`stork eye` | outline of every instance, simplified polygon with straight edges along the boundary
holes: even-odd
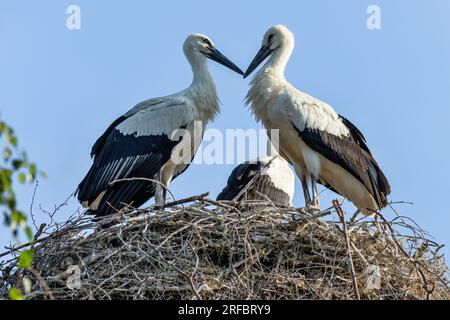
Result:
[[[270,43],[271,43],[273,39],[274,35],[272,33],[270,36],[269,34],[268,41]]]
[[[207,39],[205,39],[202,41],[206,44],[207,44],[208,47],[212,47],[212,43]]]

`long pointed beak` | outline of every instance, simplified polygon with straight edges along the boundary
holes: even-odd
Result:
[[[215,48],[210,48],[210,53],[206,55],[208,58],[217,62],[222,65],[227,67],[232,70],[241,75],[244,75],[244,72],[231,61]]]
[[[244,75],[244,79],[248,77],[264,60],[272,54],[272,50],[267,46],[262,46],[249,66],[247,70]]]

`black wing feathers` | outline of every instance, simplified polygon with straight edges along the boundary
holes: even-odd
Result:
[[[387,180],[377,163],[368,150],[364,137],[358,129],[347,120],[347,127],[350,124],[351,137],[340,137],[321,130],[305,128],[302,132],[293,125],[301,138],[310,148],[319,153],[327,159],[337,164],[346,170],[363,184],[376,200],[381,208],[387,205],[386,195],[390,193],[390,188]]]
[[[113,214],[125,206],[129,206],[134,208],[138,208],[155,195],[155,184],[145,181],[136,180],[134,181],[120,182],[109,188],[99,205],[98,209],[91,213],[97,216],[103,216]]]
[[[370,150],[367,145],[366,139],[362,132],[349,120],[343,116],[339,114],[340,120],[341,118],[343,123],[349,130],[351,135],[356,143],[364,150],[370,154],[371,154]]]
[[[145,181],[125,182],[120,182],[110,186],[111,183],[118,180],[132,178],[145,178],[154,179],[155,175],[159,172],[161,168],[170,158],[173,148],[182,140],[174,141],[170,139],[165,135],[153,136],[146,136],[124,135],[116,129],[112,129],[107,138],[103,140],[105,144],[101,147],[98,145],[93,164],[85,178],[79,185],[78,194],[78,199],[82,202],[87,201],[90,205],[102,192],[106,192],[99,205],[96,215],[102,215],[110,213],[109,209],[111,206],[115,208],[123,207],[123,204],[129,204],[137,207],[142,204],[154,195],[154,186],[150,183]]]
[[[121,116],[113,122],[94,144],[91,151],[91,157],[92,157],[96,155],[101,151],[107,140],[112,131],[121,123],[127,118],[125,116]]]
[[[390,194],[391,192],[390,186],[384,174],[376,162],[368,146],[367,147],[367,142],[365,137],[361,131],[349,120],[340,114],[339,116],[342,120],[343,124],[348,128],[352,137],[357,144],[365,151],[370,155],[372,160],[369,164],[371,170],[370,172],[374,180],[377,181],[377,187],[381,189],[379,190],[386,195]],[[371,162],[374,165],[370,165]]]

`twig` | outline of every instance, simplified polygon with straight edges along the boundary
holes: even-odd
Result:
[[[48,236],[44,237],[43,238],[34,240],[14,248],[10,248],[6,247],[7,251],[0,254],[0,258],[1,258],[15,252],[20,251],[20,250],[36,244],[39,243],[55,238],[73,230],[67,229],[59,232],[56,232]]]
[[[178,205],[193,202],[203,200],[209,196],[210,194],[209,192],[198,195],[190,197],[183,199],[175,201],[161,205],[157,204],[154,205],[150,208],[157,209],[161,209],[173,207]]]
[[[157,180],[148,178],[138,177],[133,177],[135,178],[131,178],[119,179],[114,181],[110,183],[109,182],[109,186],[113,186],[115,184],[122,182],[141,181],[149,182],[152,183],[157,184],[161,186],[171,195],[174,200],[176,200],[175,196],[174,195],[166,185],[165,185],[161,182]]]
[[[36,193],[39,184],[37,179],[36,181],[35,186],[33,193],[31,202],[30,207],[30,215],[34,226],[36,230],[38,230],[37,223],[36,223],[33,211],[33,209]]]
[[[38,239],[42,234],[45,228],[46,228],[46,224],[41,224],[39,228],[34,236],[33,241],[35,242],[31,245],[31,249],[34,249],[35,243],[36,245],[36,240],[38,240]]]
[[[233,199],[232,202],[236,201],[244,194],[245,194],[248,190],[255,182],[266,170],[270,165],[278,156],[279,155],[276,155],[269,161],[265,164],[264,165],[264,166],[250,181]]]
[[[217,201],[210,199],[204,199],[204,202],[214,205],[218,207],[220,207],[224,209],[236,212],[241,212],[236,208],[225,203],[225,201]],[[228,203],[232,203],[231,201],[227,201]]]
[[[42,212],[46,213],[50,218],[51,222],[51,224],[57,227],[58,225],[54,219],[54,217],[56,214],[62,207],[67,206],[68,201],[75,195],[77,191],[73,191],[67,198],[64,202],[57,206],[55,206],[55,208],[52,212],[45,210],[40,204],[39,207]]]
[[[41,286],[45,291],[46,294],[50,300],[55,300],[55,298],[50,288],[44,279],[38,271],[33,268],[29,268],[28,270],[33,274]]]
[[[198,225],[201,222],[210,219],[210,217],[206,217],[204,218],[203,218],[194,222],[192,222],[183,226],[183,227],[173,232],[165,239],[160,243],[156,249],[158,250],[162,247],[173,237],[183,231],[191,227]]]
[[[428,289],[428,282],[426,277],[424,273],[421,269],[421,265],[420,264],[417,260],[413,258],[413,262],[415,266],[417,272],[422,280],[424,289],[427,294],[427,300],[429,300],[429,297],[433,290]],[[389,229],[391,233],[391,235],[395,244],[399,249],[406,257],[411,258],[398,241],[395,235],[394,231],[392,227],[384,217],[384,216],[379,213],[377,215],[384,221],[386,225]]]
[[[348,232],[347,225],[345,217],[345,213],[340,204],[338,200],[333,200],[333,206],[335,207],[336,211],[340,218],[343,228],[347,253],[348,259],[348,264],[350,269],[352,280],[354,291],[354,295],[356,300],[360,300],[360,296],[355,271],[350,249],[350,240]]]

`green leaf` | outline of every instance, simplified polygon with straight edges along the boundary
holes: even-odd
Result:
[[[25,164],[25,166],[28,166],[29,165],[29,161],[27,153],[24,151],[21,152],[21,157],[23,160]]]
[[[37,169],[36,163],[35,165],[34,163],[30,165],[29,170],[30,174],[32,175],[33,179],[36,177]]]
[[[32,266],[33,256],[33,250],[24,250],[26,251],[22,251],[18,261],[19,261],[19,267],[25,269],[27,269],[31,267]]]
[[[17,223],[19,225],[26,221],[26,216],[21,212],[17,210],[14,210],[11,215],[13,222]]]
[[[20,169],[21,168],[24,166],[24,161],[20,159],[16,159],[12,161],[13,168],[16,170]]]
[[[18,236],[23,232],[31,242],[33,239],[33,234],[32,230],[27,224],[27,215],[19,210],[17,206],[17,200],[15,190],[17,176],[17,182],[24,184],[35,182],[38,175],[46,177],[45,173],[41,173],[38,169],[36,164],[32,163],[29,159],[26,152],[18,147],[18,139],[13,130],[9,125],[0,119],[0,215],[3,214],[3,222],[10,228],[14,241],[19,242]],[[33,251],[23,251],[20,255],[18,261],[20,268],[31,268],[33,257]],[[12,289],[10,293],[12,299],[22,299],[22,292],[17,289]]]
[[[18,141],[17,142],[17,137],[15,136],[11,136],[10,138],[10,142],[12,146],[17,147]]]
[[[40,171],[40,174],[43,179],[48,179],[48,176],[46,172],[44,171]]]
[[[21,292],[18,288],[11,288],[9,291],[9,296],[11,300],[24,300],[24,299]]]
[[[29,241],[33,240],[33,233],[30,227],[26,226],[28,227],[25,227],[24,231]]]
[[[4,224],[7,226],[11,225],[11,218],[7,212],[5,211],[3,212],[4,218]]]
[[[11,148],[7,147],[4,149],[3,156],[5,160],[6,161],[7,161],[11,158],[12,152]]]
[[[19,181],[21,184],[25,184],[26,180],[26,177],[24,173],[22,172],[20,172],[18,176]]]

